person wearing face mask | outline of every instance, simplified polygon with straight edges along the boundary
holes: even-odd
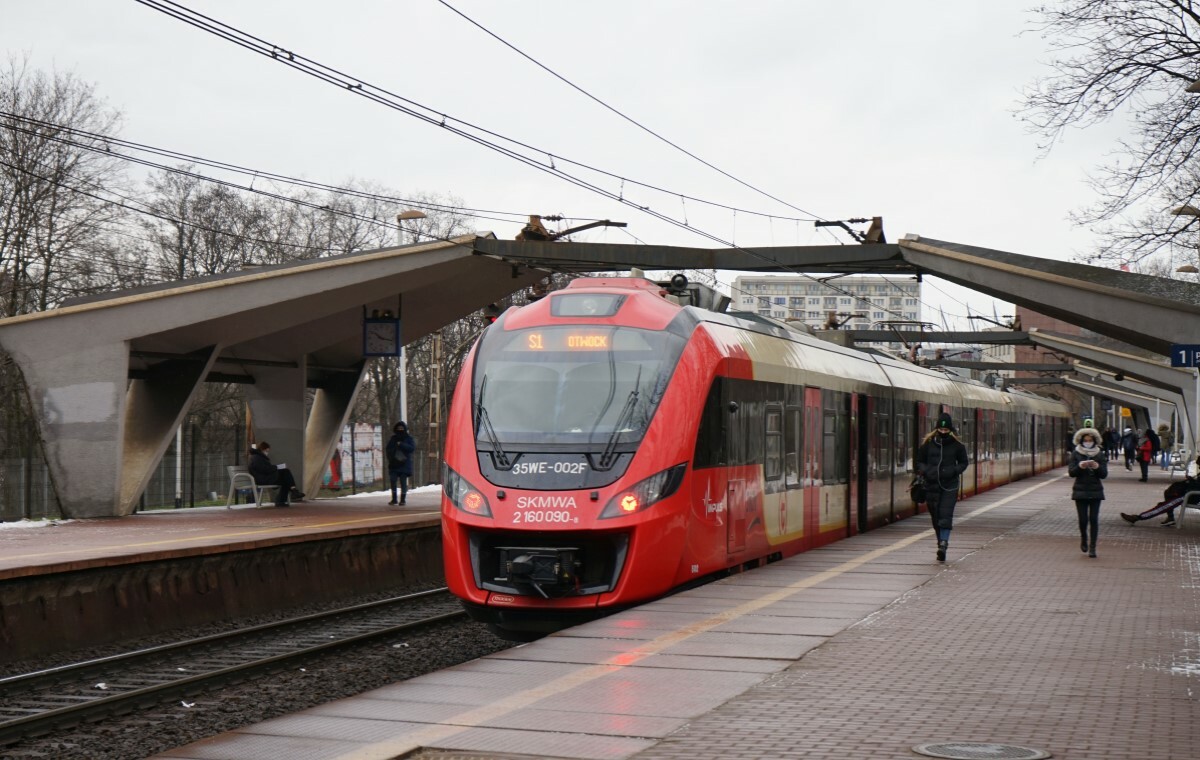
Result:
[[[953,515],[958,496],[960,476],[968,468],[969,460],[965,445],[955,436],[951,415],[943,412],[938,416],[936,427],[924,440],[918,449],[915,468],[924,476],[928,508],[937,538],[937,561],[945,562],[949,539],[953,524]]]
[[[1091,559],[1097,557],[1096,548],[1100,502],[1105,498],[1102,480],[1107,477],[1107,461],[1099,445],[1100,433],[1091,427],[1078,430],[1074,438],[1076,444],[1068,464],[1068,473],[1075,481],[1072,490],[1072,499],[1076,502],[1081,538],[1081,551],[1086,552]]]

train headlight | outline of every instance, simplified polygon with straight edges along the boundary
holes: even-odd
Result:
[[[446,465],[443,481],[445,493],[447,497],[456,508],[469,514],[482,517],[492,517],[489,503],[486,497],[465,479]]]
[[[686,463],[677,465],[647,478],[629,488],[623,489],[609,501],[599,516],[603,519],[633,514],[648,508],[659,501],[673,495],[681,485],[686,469]]]

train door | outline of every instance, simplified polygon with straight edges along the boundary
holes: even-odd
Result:
[[[822,477],[822,464],[821,460],[823,411],[821,389],[806,387],[804,401],[804,417],[803,456],[804,526],[806,543],[814,544],[818,536],[818,531]]]
[[[736,382],[724,385],[722,406],[728,410],[725,420],[725,444],[728,479],[725,493],[726,515],[727,553],[732,555],[744,552],[746,547],[747,493],[746,464],[749,458],[747,447],[752,434],[748,428],[750,417],[748,400],[735,392]]]
[[[995,419],[996,410],[984,409],[978,410],[976,445],[976,493],[989,489],[994,485]]]
[[[852,433],[851,502],[854,513],[853,525],[848,519],[847,536],[863,532],[868,522],[868,504],[869,480],[871,473],[870,451],[874,450],[872,446],[870,423],[874,418],[873,399],[865,394],[856,394],[852,397],[852,420],[856,420],[851,429]]]
[[[917,454],[924,439],[929,430],[930,421],[928,416],[929,406],[927,402],[919,401],[915,405],[915,414],[912,421],[912,432],[910,457],[913,464],[913,474],[916,473]],[[927,507],[923,502],[916,506],[916,513],[926,511]]]

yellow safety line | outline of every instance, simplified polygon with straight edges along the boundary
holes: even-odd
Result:
[[[386,515],[375,517],[316,524],[279,526],[254,530],[223,534],[212,534],[129,544],[125,544],[69,549],[58,551],[8,556],[5,560],[25,559],[43,557],[61,556],[102,551],[108,549],[120,549],[137,548],[196,542],[204,542],[216,539],[224,539],[256,535],[277,531],[286,528],[301,530],[349,525],[395,519],[396,515]],[[439,514],[439,512],[428,512],[424,513],[406,513],[406,516],[425,516]]]
[[[433,724],[405,737],[366,745],[340,756],[335,760],[391,760],[467,729],[478,728],[482,724],[617,671],[694,636],[783,600],[799,592],[856,569],[867,563],[933,535],[932,527],[847,561],[833,568],[805,578],[675,631],[668,632],[629,651],[615,655],[602,663],[588,666],[542,685],[491,704],[473,709],[456,716],[454,724]],[[1030,487],[990,505],[974,510],[955,522],[964,522],[1024,496],[1059,479],[1055,478]]]

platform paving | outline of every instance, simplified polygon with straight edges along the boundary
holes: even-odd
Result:
[[[1081,554],[1069,480],[1062,469],[962,501],[947,564],[937,564],[927,518],[922,516],[460,666],[163,753],[161,759],[286,758],[293,760],[392,758],[747,758],[916,759],[916,744],[958,741],[1037,748],[1057,758],[1191,760],[1200,756],[1200,513],[1192,512],[1183,529],[1159,527],[1158,520],[1129,526],[1117,513],[1145,508],[1160,498],[1168,476],[1154,467],[1148,484],[1116,465],[1107,484],[1097,559]]]

